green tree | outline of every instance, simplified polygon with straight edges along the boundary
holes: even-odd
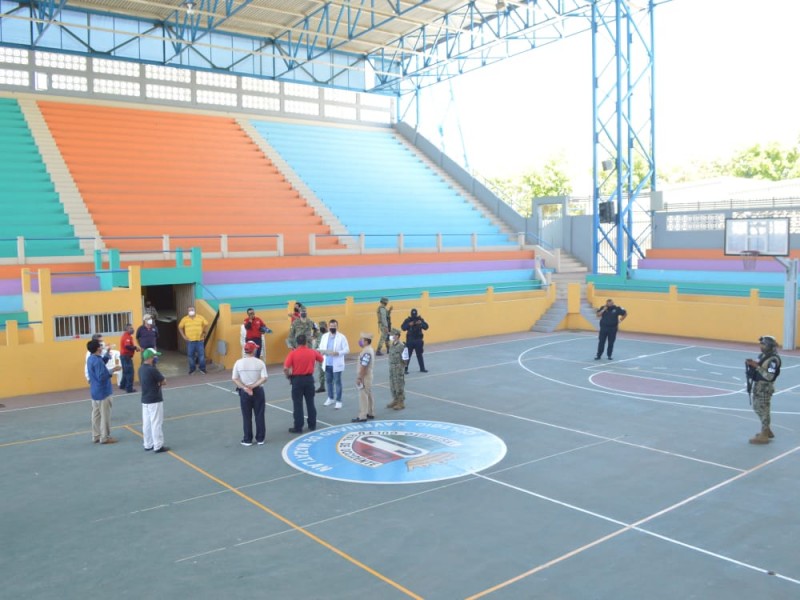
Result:
[[[495,192],[520,214],[527,217],[531,212],[531,200],[538,197],[559,196],[569,196],[572,191],[572,186],[564,167],[562,159],[550,158],[541,168],[513,178],[499,178],[489,179],[490,187],[493,187]]]
[[[775,181],[800,177],[800,143],[787,149],[774,141],[765,145],[757,144],[736,153],[729,161],[718,165],[717,170],[720,175],[729,175],[738,177],[762,179]]]

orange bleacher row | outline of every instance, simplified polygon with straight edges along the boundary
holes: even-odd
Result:
[[[304,254],[308,251],[310,233],[325,235],[317,240],[319,248],[342,248],[329,228],[232,118],[40,101],[39,107],[102,238],[169,234],[173,236],[199,236],[190,243],[211,252],[220,249],[218,240],[201,238],[223,234],[283,234],[285,253]],[[274,250],[275,242],[268,239],[231,239],[229,246],[232,251]],[[123,251],[156,250],[157,240],[114,240],[113,246]],[[159,227],[152,228],[156,218]]]

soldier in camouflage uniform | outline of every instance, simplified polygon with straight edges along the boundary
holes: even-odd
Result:
[[[323,365],[324,361],[321,363],[316,363],[315,370],[315,375],[319,383],[318,387],[315,391],[315,393],[322,393],[326,391],[325,382],[325,373]],[[319,321],[317,334],[313,341],[313,349],[318,350],[319,348],[319,343],[323,334],[327,332],[327,321]]]
[[[392,400],[386,407],[396,410],[401,410],[405,408],[404,403],[405,399],[404,392],[404,377],[406,365],[408,360],[406,346],[400,339],[400,331],[394,327],[390,332],[388,346],[388,351],[390,374],[390,387]]]
[[[287,342],[293,349],[297,348],[297,344],[296,339],[298,335],[302,334],[306,335],[306,339],[308,340],[309,346],[313,348],[313,344],[311,341],[315,336],[315,331],[314,322],[310,319],[308,317],[305,307],[302,307],[298,318],[293,321],[290,328],[289,336]]]
[[[378,306],[377,311],[379,334],[379,339],[376,350],[376,356],[382,356],[381,348],[385,345],[388,353],[389,346],[389,342],[388,338],[391,327],[391,313],[393,309],[391,306],[387,307],[389,300],[387,297],[381,297],[379,307]]]
[[[773,336],[763,336],[759,339],[761,352],[757,360],[750,359],[746,360],[748,379],[752,381],[752,405],[761,422],[762,430],[748,441],[752,444],[767,444],[774,435],[770,427],[771,421],[770,411],[771,407],[771,398],[774,392],[774,382],[780,374],[781,360],[777,352],[778,348],[777,342]]]

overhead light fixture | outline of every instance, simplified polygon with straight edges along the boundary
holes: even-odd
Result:
[[[186,11],[188,15],[193,15],[194,13],[194,4],[193,0],[186,0],[185,5]]]
[[[506,2],[503,0],[497,0],[496,5],[496,10],[498,11],[502,11],[506,9]]]
[[[609,171],[613,170],[615,166],[615,162],[613,160],[607,159],[608,160],[603,160],[601,164],[603,171]]]

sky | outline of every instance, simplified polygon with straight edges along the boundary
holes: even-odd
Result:
[[[735,151],[760,143],[794,144],[800,137],[800,80],[798,76],[800,0],[675,0],[656,7],[655,69],[656,73],[656,155],[660,172],[702,161],[729,158]],[[591,189],[592,142],[591,35],[587,32],[456,78],[451,82],[454,101],[450,101],[450,83],[439,84],[429,91],[431,100],[423,109],[422,132],[460,163],[464,157],[458,132],[460,127],[469,166],[486,177],[510,177],[538,167],[551,157],[563,159],[578,191],[586,184]],[[441,123],[445,136],[437,132]]]

